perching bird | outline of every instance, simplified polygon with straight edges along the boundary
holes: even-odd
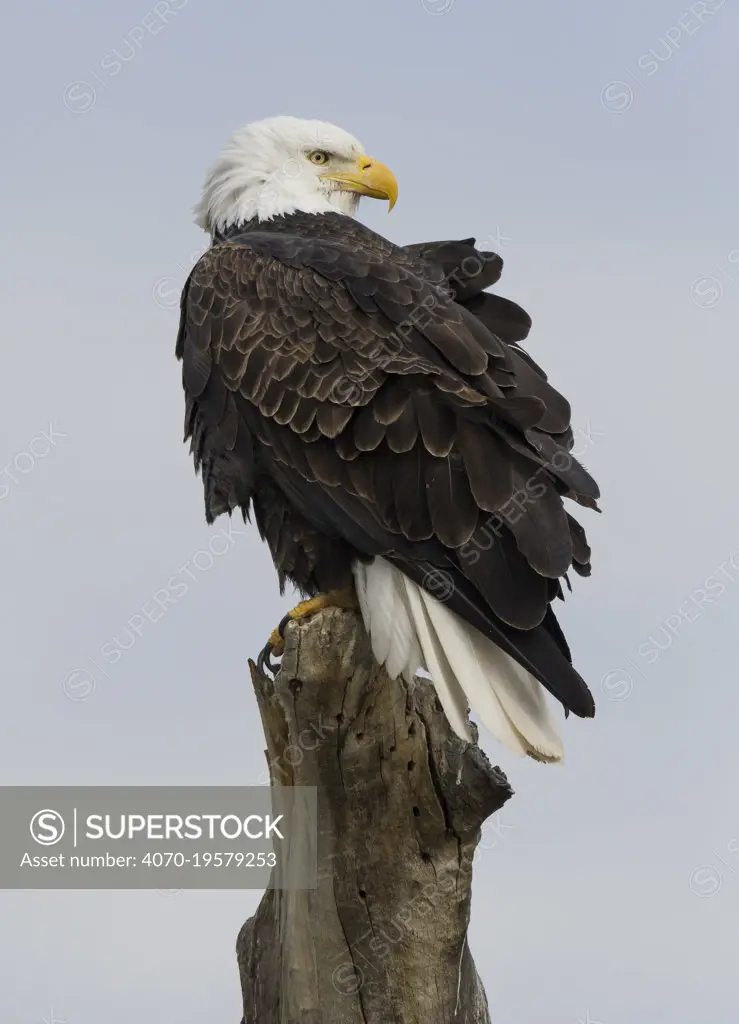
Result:
[[[569,406],[519,344],[528,335],[531,319],[518,305],[485,290],[499,279],[503,261],[494,253],[476,251],[473,239],[399,247],[353,219],[361,195],[396,202],[397,183],[388,168],[367,156],[357,139],[328,123],[277,116],[234,132],[209,173],[195,217],[213,241],[192,272],[183,290],[177,356],[183,361],[187,437],[203,477],[207,521],[236,508],[253,515],[272,556],[282,588],[290,580],[308,600],[290,614],[295,619],[328,604],[358,601],[375,657],[393,678],[427,669],[454,731],[469,740],[468,704],[490,731],[512,750],[547,762],[562,759],[562,745],[544,690],[579,717],[594,715],[593,697],[572,664],[569,649],[551,606],[570,570],[589,575],[590,552],[583,529],[566,511],[564,498],[596,509],[597,484],[573,456]]]

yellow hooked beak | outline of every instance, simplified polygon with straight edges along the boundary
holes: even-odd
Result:
[[[395,177],[388,167],[366,155],[361,155],[356,162],[356,168],[349,171],[325,174],[320,176],[323,180],[332,181],[338,183],[341,190],[348,191],[372,198],[389,200],[389,213],[397,201],[398,187]]]

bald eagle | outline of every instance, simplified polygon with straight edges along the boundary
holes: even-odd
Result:
[[[361,196],[397,201],[396,178],[348,133],[324,122],[278,117],[251,124],[233,134],[207,176],[195,219],[213,240],[184,285],[176,353],[182,361],[187,438],[203,480],[207,522],[236,508],[253,517],[274,561],[282,589],[289,580],[307,600],[291,614],[295,619],[326,604],[357,600],[375,657],[393,678],[429,673],[449,722],[459,736],[471,740],[468,706],[509,749],[545,762],[562,759],[562,743],[544,690],[579,717],[594,715],[593,697],[571,663],[570,650],[551,606],[571,570],[588,576],[591,554],[582,528],[566,509],[564,499],[595,509],[599,489],[573,455],[569,405],[521,346],[532,321],[520,306],[486,290],[501,277],[501,257],[476,250],[474,239],[399,246],[352,219]]]

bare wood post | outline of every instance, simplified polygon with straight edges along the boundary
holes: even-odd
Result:
[[[484,821],[513,794],[505,777],[476,746],[462,741],[451,732],[429,681],[391,681],[374,662],[361,621],[354,612],[330,609],[289,628],[281,670],[273,682],[250,664],[267,743],[272,784],[318,786],[319,817],[317,890],[290,892],[267,889],[255,915],[240,929],[237,951],[243,997],[243,1024],[490,1024],[486,998],[467,945],[473,856]]]

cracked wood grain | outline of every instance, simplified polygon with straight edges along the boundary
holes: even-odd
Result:
[[[467,944],[473,857],[483,822],[512,795],[507,781],[476,745],[463,742],[451,731],[429,681],[392,681],[374,662],[361,621],[354,612],[331,608],[288,628],[282,667],[274,682],[249,663],[265,734],[271,779],[274,785],[308,785],[318,787],[318,881],[316,890],[292,892],[267,890],[255,915],[239,931],[237,950],[243,998],[243,1024],[490,1024],[486,999]]]

